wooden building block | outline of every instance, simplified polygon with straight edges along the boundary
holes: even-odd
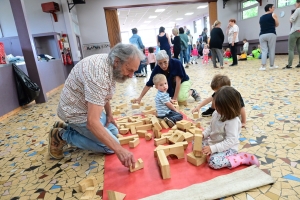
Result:
[[[188,106],[187,101],[181,101],[183,102],[178,102],[178,105],[182,105],[187,106],[187,104]]]
[[[124,134],[123,135],[128,133],[129,129],[130,128],[122,128],[119,130],[120,134]]]
[[[169,142],[174,144],[178,142],[182,142],[184,140],[184,136],[183,133],[182,133],[178,131],[174,131],[176,132],[172,134],[169,138]]]
[[[168,129],[169,127],[165,121],[163,120],[161,120],[160,123],[162,128],[164,129]]]
[[[152,106],[147,106],[146,105],[145,110],[151,110],[152,108]]]
[[[118,122],[121,121],[126,120],[127,123],[128,121],[129,116],[125,116],[125,117],[118,118],[116,121]]]
[[[117,106],[116,105],[116,109],[121,109],[127,107],[127,103],[123,103],[125,104],[121,104]]]
[[[153,129],[154,137],[155,138],[161,138],[161,132],[155,128]]]
[[[154,145],[157,146],[165,144],[169,141],[168,140],[166,137],[161,137],[163,138],[155,138],[154,141]]]
[[[187,130],[189,132],[193,134],[195,134],[195,129],[191,128]]]
[[[201,134],[202,136],[202,130],[198,128],[195,129],[195,134]]]
[[[201,157],[202,155],[202,138],[203,136],[199,134],[195,134],[194,137],[193,152],[195,157]]]
[[[184,148],[184,150],[186,150],[188,146],[188,142],[186,141],[184,141],[182,142],[175,143],[180,145],[181,144],[182,144]]]
[[[159,145],[159,146],[155,148],[154,153],[154,157],[157,157],[157,152],[161,150],[163,150],[164,151],[166,156],[173,155],[174,155],[179,159],[185,158],[184,157],[184,148],[183,144],[174,144],[172,145],[165,145],[167,146]]]
[[[118,139],[121,145],[125,144],[129,144],[129,141],[135,140],[133,139],[140,137],[137,135],[133,135],[131,136],[130,136],[119,138]]]
[[[135,148],[140,142],[139,138],[134,138],[134,140],[129,141],[129,147],[131,148]]]
[[[192,142],[194,135],[188,132],[187,132],[183,134],[185,141],[190,142]]]
[[[159,150],[157,153],[158,160],[158,164],[160,168],[161,174],[163,179],[166,179],[171,178],[170,167],[169,163],[163,150]]]
[[[145,130],[138,130],[137,133],[140,138],[145,138],[145,137],[147,133],[147,131]]]
[[[152,128],[152,124],[145,124],[147,125],[142,125],[136,126],[136,130],[151,130]]]
[[[152,115],[156,115],[156,109],[152,108],[154,109],[146,110],[145,109],[142,113],[143,115],[152,114]]]
[[[140,105],[138,104],[132,104],[131,108],[134,109],[139,109],[140,107]]]
[[[118,109],[117,109],[113,111],[113,115],[117,115],[121,114],[120,110]]]
[[[145,139],[148,141],[152,139],[152,134],[151,133],[147,133],[145,136]]]
[[[182,121],[177,121],[176,124],[177,128],[184,131],[189,129],[191,125],[191,122],[186,120],[180,120]]]
[[[144,126],[146,124],[151,124],[151,123],[150,119],[145,117],[146,118],[142,118],[141,121],[143,121]]]
[[[93,199],[96,194],[97,190],[96,192],[97,189],[93,189],[95,190],[86,190],[83,195],[82,195],[80,199],[83,200],[89,200]]]
[[[136,99],[131,99],[130,102],[132,103],[136,103]]]
[[[196,119],[200,118],[199,117],[199,113],[198,112],[194,112],[193,114],[193,118]]]
[[[175,125],[170,129],[174,130],[177,130],[177,125]]]
[[[193,152],[191,152],[187,154],[187,161],[196,166],[198,166],[206,162],[206,156],[204,155],[201,157],[195,157]]]
[[[154,121],[156,122],[152,123],[155,128],[160,131],[161,129],[162,131],[162,128],[159,122],[158,121]]]
[[[133,172],[144,168],[144,163],[142,159],[140,157],[135,164],[135,168],[132,168],[132,166],[130,166],[130,172]]]
[[[202,123],[198,122],[196,123],[196,127],[200,129],[201,128],[201,124]]]
[[[126,128],[130,128],[132,126],[139,126],[143,125],[143,121],[135,121],[137,122],[126,123],[124,124]]]
[[[97,186],[97,181],[95,177],[94,176],[90,176],[92,177],[89,177],[79,182],[79,191],[81,192],[85,192],[87,190],[94,190]]]
[[[144,106],[144,102],[140,102],[140,106]]]
[[[125,198],[126,194],[110,190],[107,190],[107,192],[108,200],[123,200]]]
[[[136,134],[136,130],[135,126],[131,126],[130,129],[131,134]]]
[[[117,138],[125,137],[123,135],[119,134],[117,134]]]

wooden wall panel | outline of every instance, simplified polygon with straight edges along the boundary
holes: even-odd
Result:
[[[212,28],[212,26],[217,19],[218,19],[217,12],[217,2],[210,2],[208,3],[209,7],[209,17],[210,25]]]
[[[108,35],[110,43],[110,46],[111,48],[116,45],[116,44],[121,42],[121,35],[119,23],[117,12],[117,9],[105,9],[105,14],[107,27]]]

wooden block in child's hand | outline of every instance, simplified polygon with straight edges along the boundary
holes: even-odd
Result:
[[[200,118],[199,117],[199,113],[198,112],[194,112],[193,114],[193,118],[196,119]]]

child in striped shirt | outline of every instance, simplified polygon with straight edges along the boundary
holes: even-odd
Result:
[[[169,127],[173,127],[176,123],[178,121],[179,121],[183,119],[182,113],[181,115],[178,110],[174,107],[173,103],[174,103],[167,92],[168,88],[168,83],[165,75],[161,74],[158,74],[153,77],[153,82],[155,86],[156,89],[158,89],[157,96],[156,94],[155,100],[157,113],[157,117],[163,119],[167,123]]]

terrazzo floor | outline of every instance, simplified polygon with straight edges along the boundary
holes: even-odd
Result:
[[[228,67],[227,63],[224,70],[212,68],[212,64],[204,65],[192,65],[186,70],[193,83],[192,88],[197,89],[203,99],[212,94],[210,83],[213,76],[218,73],[225,74],[231,78],[232,84],[242,95],[246,105],[247,121],[246,128],[242,130],[240,140],[240,150],[256,154],[261,162],[260,168],[270,175],[276,180],[275,184],[262,187],[238,194],[224,199],[259,199],[263,200],[272,199],[300,199],[300,104],[300,69],[282,70],[281,68],[286,65],[287,56],[276,56],[276,64],[280,67],[274,70],[258,71],[260,60],[242,61],[235,67]],[[102,199],[103,189],[104,156],[99,154],[70,147],[64,152],[65,158],[61,160],[51,159],[48,155],[48,132],[53,124],[57,119],[56,108],[59,100],[60,90],[50,97],[47,103],[29,105],[16,114],[0,122],[0,199],[36,199],[55,200],[79,199],[83,195],[79,191],[78,182],[90,175],[95,176],[99,184],[98,192],[94,199]],[[138,96],[149,76],[145,78],[133,78],[122,84],[118,84],[116,92],[111,103],[113,107],[121,103],[130,103],[130,99]],[[187,105],[179,108],[192,119],[191,109],[197,105],[191,97]],[[143,100],[148,105],[154,106],[153,98],[156,93],[156,89],[151,89]],[[123,110],[122,115],[138,114],[141,110],[132,110],[129,106]],[[211,118],[201,118],[199,120],[205,128]],[[202,108],[203,112],[208,106]]]

